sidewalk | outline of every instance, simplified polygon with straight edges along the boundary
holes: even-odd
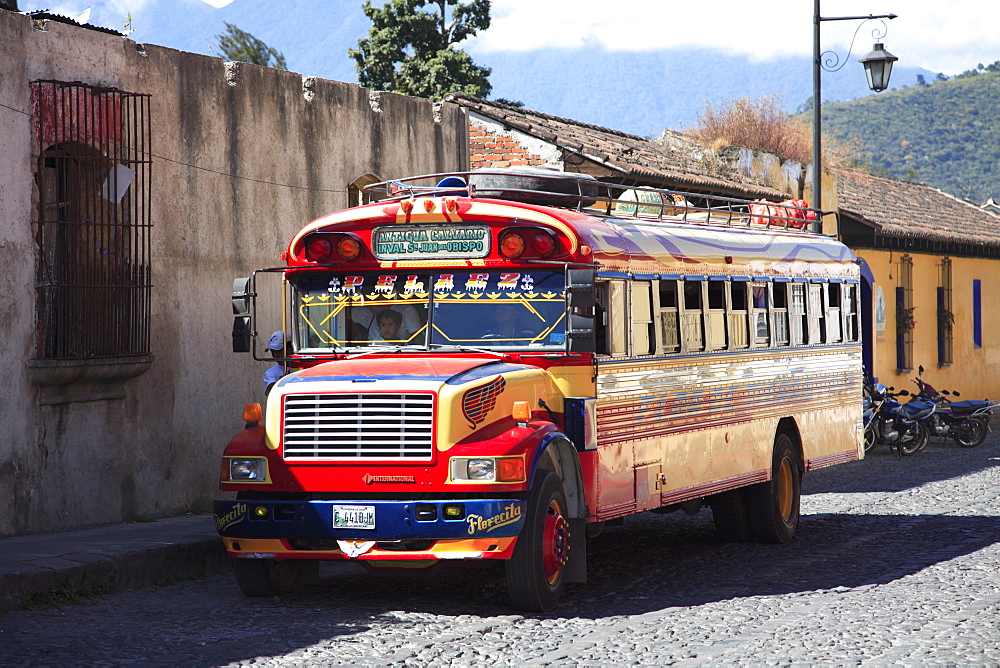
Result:
[[[222,572],[231,567],[224,552],[211,515],[203,514],[160,519],[154,522],[122,524],[99,528],[30,535],[0,539],[0,613],[18,607],[32,595],[45,595],[56,590],[87,591],[122,591],[170,580]]]

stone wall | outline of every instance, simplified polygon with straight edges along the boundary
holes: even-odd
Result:
[[[256,268],[277,266],[291,234],[310,220],[347,205],[349,185],[366,176],[382,178],[468,169],[467,120],[456,106],[391,94],[376,94],[358,86],[186,53],[59,23],[38,24],[23,15],[0,10],[0,154],[5,168],[0,176],[0,324],[0,382],[5,391],[0,413],[5,435],[0,444],[0,536],[127,521],[141,515],[154,517],[206,509],[217,488],[219,456],[230,437],[242,427],[242,405],[262,398],[264,363],[231,352],[231,280]],[[150,365],[141,375],[95,388],[91,378],[55,387],[32,382],[31,366],[36,366],[36,224],[39,196],[34,180],[40,148],[35,140],[29,82],[44,80],[81,82],[151,95],[150,203],[152,288]],[[274,298],[258,328],[264,335],[281,326]]]

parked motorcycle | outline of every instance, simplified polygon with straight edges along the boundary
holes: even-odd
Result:
[[[900,396],[911,396],[905,389],[895,392],[893,387],[887,387],[880,383],[876,384],[866,383],[863,414],[865,445],[866,452],[883,443],[900,456],[914,455],[926,447],[930,433],[927,422],[937,408],[933,402],[925,400],[912,401],[902,404],[896,398]]]
[[[929,422],[931,435],[946,438],[952,438],[960,447],[969,448],[976,447],[982,443],[990,431],[989,421],[993,408],[1000,404],[989,400],[951,401],[950,396],[960,396],[959,392],[939,391],[922,379],[923,367],[918,366],[918,376],[913,379],[919,390],[915,397],[935,403],[936,409]]]

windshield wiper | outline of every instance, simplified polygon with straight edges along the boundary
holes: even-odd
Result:
[[[509,357],[509,353],[502,353],[492,350],[468,346],[449,344],[437,344],[431,343],[430,348],[440,348],[453,349],[462,352],[474,352],[494,355],[501,358]]]

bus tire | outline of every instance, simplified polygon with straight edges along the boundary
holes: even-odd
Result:
[[[570,542],[570,527],[568,518],[566,497],[559,476],[552,471],[538,471],[538,478],[530,493],[524,526],[518,538],[512,557],[506,562],[506,574],[510,601],[514,608],[527,611],[548,611],[555,607],[564,589]]]
[[[712,511],[714,524],[719,539],[725,542],[745,542],[751,540],[753,533],[750,524],[745,496],[743,489],[736,489],[711,496],[708,501]]]
[[[801,474],[801,459],[798,449],[789,434],[783,431],[777,433],[773,447],[771,480],[756,484],[747,488],[748,513],[754,537],[759,541],[771,543],[786,543],[792,540],[798,527],[800,516]]]
[[[263,597],[274,597],[287,592],[298,582],[300,574],[305,570],[303,562],[295,560],[259,559],[235,559],[233,565],[238,585],[245,596],[254,598]]]

